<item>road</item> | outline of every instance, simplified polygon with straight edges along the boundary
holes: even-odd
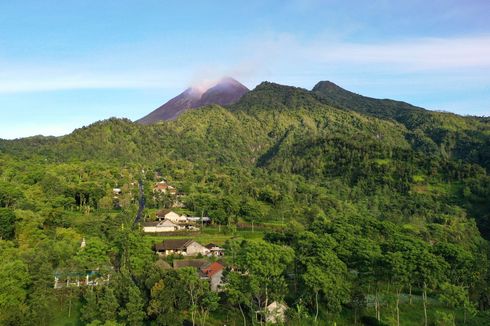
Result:
[[[142,178],[140,178],[138,182],[139,188],[139,206],[138,211],[133,224],[133,229],[140,221],[145,207],[145,203],[144,188]]]

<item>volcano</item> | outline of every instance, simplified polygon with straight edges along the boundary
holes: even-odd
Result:
[[[206,89],[198,87],[191,87],[187,89],[179,95],[173,98],[136,122],[147,125],[156,123],[160,121],[171,120],[175,119],[184,112],[190,109],[195,109],[203,106],[215,104],[225,106],[236,103],[249,89],[235,79],[228,77],[224,77],[211,87]]]

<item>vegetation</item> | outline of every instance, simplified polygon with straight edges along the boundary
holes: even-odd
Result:
[[[448,325],[452,324],[483,325],[490,321],[490,275],[488,262],[490,233],[490,131],[488,119],[425,111],[399,102],[365,98],[324,83],[311,91],[264,82],[229,108],[213,106],[184,113],[178,120],[145,127],[120,118],[101,121],[60,138],[35,137],[0,143],[0,325],[88,324],[93,325],[177,325],[186,320],[194,325],[263,324],[267,306],[274,301],[287,303],[287,325],[330,324]],[[143,236],[140,225],[133,226],[139,203],[138,180],[142,180],[146,202],[144,219],[151,220],[158,209],[173,206],[169,196],[157,196],[151,191],[160,174],[179,190],[184,207],[176,209],[181,213],[211,217],[214,223],[195,236],[197,241],[225,244],[225,290],[217,294],[191,269],[162,269],[150,248],[164,237]],[[77,282],[90,274],[105,280],[96,286],[54,288],[55,276]],[[115,200],[113,188],[122,189]]]

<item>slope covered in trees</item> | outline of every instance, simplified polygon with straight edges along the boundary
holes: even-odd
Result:
[[[288,322],[297,325],[333,321],[348,324],[374,318],[390,324],[443,323],[455,319],[477,325],[488,319],[489,302],[488,241],[490,237],[490,179],[487,174],[490,132],[488,120],[428,111],[395,101],[365,98],[323,81],[311,91],[264,82],[231,107],[211,106],[185,113],[176,120],[146,127],[121,118],[101,121],[60,138],[35,137],[0,143],[0,256],[9,263],[0,266],[0,276],[4,281],[0,287],[0,325],[51,324],[60,313],[79,316],[79,323],[115,322],[134,326],[145,322],[172,326],[186,319],[203,324],[220,324],[234,320],[249,324],[257,322],[255,313],[276,299],[289,305]],[[145,216],[151,218],[154,210],[169,206],[167,198],[156,198],[151,191],[156,174],[162,174],[184,194],[185,213],[210,216],[216,224],[225,226],[215,231],[227,236],[227,288],[216,298],[190,270],[164,270],[156,265],[151,246],[138,228],[131,228],[138,204],[137,180],[142,178],[148,199]],[[53,275],[96,269],[113,277],[111,284],[93,289],[52,289]],[[259,223],[279,226],[265,230],[264,240],[241,240],[238,225]],[[116,208],[113,203],[113,187],[123,189]],[[81,238],[87,239],[87,247],[80,248]]]

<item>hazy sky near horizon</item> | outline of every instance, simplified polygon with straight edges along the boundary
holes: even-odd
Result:
[[[234,77],[250,88],[265,80],[311,89],[319,80],[329,80],[349,90],[368,96],[403,100],[429,109],[450,111],[465,115],[490,115],[490,1],[482,0],[403,0],[339,1],[335,0],[161,1],[90,0],[70,1],[0,1],[0,138],[15,138],[39,134],[61,135],[98,120],[116,116],[137,120],[191,85],[219,78],[225,75]]]

